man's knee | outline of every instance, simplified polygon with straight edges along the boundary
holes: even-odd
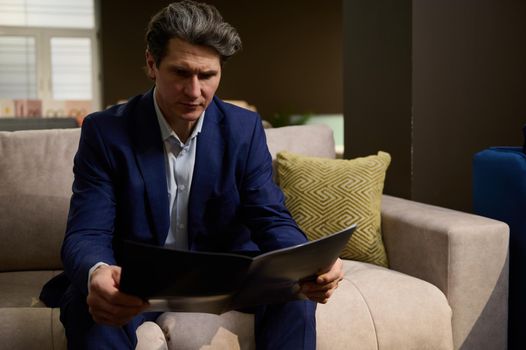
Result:
[[[68,349],[135,349],[137,342],[136,330],[144,321],[153,321],[158,317],[159,313],[145,313],[137,316],[129,323],[122,327],[114,327],[95,323],[92,318],[86,302],[86,297],[71,285],[64,295],[61,304],[61,313],[60,318],[65,328],[68,345]]]
[[[316,307],[316,303],[311,301],[295,301],[283,304],[269,305],[259,308],[256,313],[256,321],[255,325],[256,341],[258,348],[271,349],[289,348],[300,349],[315,349],[316,343],[316,321],[315,317]]]

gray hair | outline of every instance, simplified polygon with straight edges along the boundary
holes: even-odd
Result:
[[[218,10],[214,6],[189,0],[184,0],[179,2],[175,2],[167,6],[152,17],[147,28],[146,37],[147,48],[154,59],[158,67],[166,54],[169,40],[173,38],[178,38],[194,45],[202,45],[212,48],[218,52],[220,56],[222,64],[239,50],[240,50],[242,45],[239,35],[234,27],[224,21]]]

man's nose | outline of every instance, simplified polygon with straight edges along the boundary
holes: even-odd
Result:
[[[192,75],[187,81],[185,85],[185,89],[184,91],[186,95],[190,97],[195,98],[199,97],[201,95],[201,91],[200,82],[197,75]]]

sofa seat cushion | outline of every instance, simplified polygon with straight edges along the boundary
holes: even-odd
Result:
[[[28,271],[0,272],[0,338],[2,342],[0,348],[11,349],[66,349],[66,343],[64,329],[59,319],[60,313],[59,308],[48,308],[38,299],[42,286],[51,278],[61,272],[49,270],[45,271]]]
[[[43,285],[51,278],[60,273],[60,271],[44,270],[46,271],[26,271],[4,272],[0,273],[0,303],[0,307],[37,307],[42,308],[46,306],[38,299]]]
[[[221,315],[197,313],[168,312],[161,315],[156,321],[166,336],[169,349],[175,349],[182,350],[216,348],[222,344],[224,349],[236,349],[250,350],[255,349],[254,334],[254,319],[253,315],[235,311],[231,311]]]
[[[319,304],[317,312],[318,349],[394,349],[453,349],[451,316],[452,312],[445,296],[436,286],[422,280],[388,269],[367,263],[344,260],[344,279],[327,304]]]
[[[64,330],[59,320],[60,313],[58,309],[54,309],[42,307],[0,307],[0,319],[2,322],[0,329],[1,349],[41,349],[66,350],[66,340]]]
[[[318,305],[317,314],[318,350],[347,349],[379,349],[392,350],[407,349],[452,349],[451,310],[443,293],[436,287],[422,280],[371,264],[348,260],[344,260],[345,277],[328,303]],[[232,311],[221,315],[186,313],[165,313],[156,321],[167,336],[169,349],[205,349],[216,344],[230,344],[228,348],[254,349],[253,328],[253,316]]]

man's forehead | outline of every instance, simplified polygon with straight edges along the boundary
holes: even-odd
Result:
[[[179,38],[171,38],[168,44],[168,52],[183,53],[192,56],[196,56],[209,59],[215,59],[219,60],[220,56],[218,52],[213,48],[208,46],[202,45],[193,44],[183,40]]]
[[[176,68],[198,70],[200,71],[205,70],[220,70],[220,56],[215,50],[209,47],[201,45],[194,45],[178,38],[169,40],[168,49],[164,58],[163,61],[168,66]]]

